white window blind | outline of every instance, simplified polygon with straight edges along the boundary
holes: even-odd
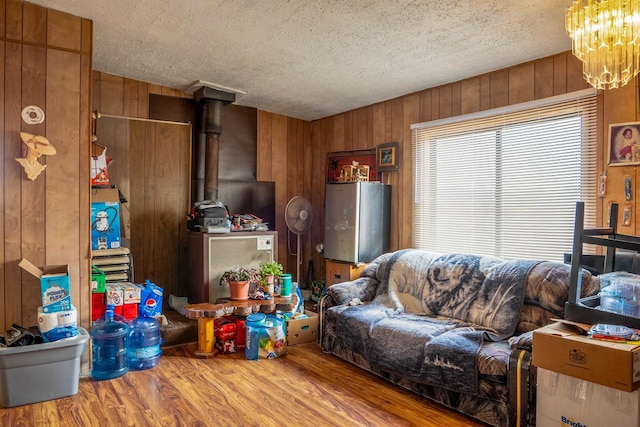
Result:
[[[440,252],[461,252],[493,255],[508,259],[542,259],[562,261],[564,252],[571,252],[576,201],[585,201],[585,227],[595,227],[595,206],[597,185],[596,154],[597,142],[596,91],[587,90],[568,96],[549,98],[541,102],[528,103],[451,120],[437,121],[412,126],[412,154],[414,178],[413,235],[414,247]]]

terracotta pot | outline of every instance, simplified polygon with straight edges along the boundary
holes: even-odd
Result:
[[[229,286],[231,293],[231,300],[248,300],[249,285],[249,281],[241,281],[239,282],[229,281]]]

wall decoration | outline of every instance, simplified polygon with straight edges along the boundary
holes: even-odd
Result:
[[[606,172],[602,172],[599,176],[598,183],[598,188],[597,193],[598,191],[598,197],[603,198],[605,197],[606,193],[606,184],[607,176]]]
[[[394,171],[398,170],[399,146],[397,142],[391,142],[378,145],[376,149],[377,155],[377,165],[378,172],[383,172]]]
[[[629,206],[625,206],[623,210],[623,215],[622,224],[626,226],[632,225],[631,224],[631,207]]]
[[[43,110],[37,106],[33,105],[30,105],[23,108],[21,112],[21,116],[23,121],[28,124],[38,124],[43,123],[45,119],[45,115]]]
[[[364,166],[369,166],[368,175],[368,181],[377,181],[376,160],[376,149],[365,149],[361,150],[333,152],[327,153],[327,182],[331,183],[340,182],[345,182],[345,178],[342,171],[344,166],[352,166],[355,162],[362,170]]]
[[[42,136],[38,136],[24,132],[20,132],[21,139],[26,147],[26,157],[16,159],[24,169],[27,176],[30,180],[34,181],[46,167],[46,165],[39,163],[37,159],[42,155],[46,155],[50,156],[56,154],[56,150],[46,137]]]
[[[633,198],[632,179],[630,175],[625,175],[624,178],[624,188],[625,200],[630,202]]]
[[[608,151],[609,165],[614,166],[623,166],[636,165],[640,164],[640,122],[630,122],[632,123],[611,124],[609,128],[608,143]]]

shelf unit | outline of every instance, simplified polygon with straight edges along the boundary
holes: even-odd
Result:
[[[640,252],[640,237],[617,234],[618,204],[611,203],[609,217],[609,228],[584,229],[584,202],[576,202],[576,208],[569,294],[569,299],[565,306],[565,319],[578,322],[590,324],[602,323],[623,325],[635,328],[640,328],[640,318],[599,310],[600,299],[598,295],[584,298],[580,298],[582,281],[581,266],[582,253],[584,244],[591,244],[606,247],[604,266],[604,273],[612,272],[615,264],[616,249],[622,249]]]
[[[93,250],[91,253],[91,263],[105,273],[106,283],[129,282],[133,282],[133,263],[129,248],[122,247],[114,249]]]

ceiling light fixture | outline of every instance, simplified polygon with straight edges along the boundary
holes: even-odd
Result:
[[[572,53],[583,62],[583,73],[586,80],[597,89],[608,89],[621,87],[628,83],[640,70],[640,0],[575,0],[566,11],[565,20],[565,27],[572,40]]]

